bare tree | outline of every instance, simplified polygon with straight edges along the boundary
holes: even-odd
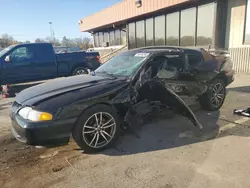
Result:
[[[10,45],[15,44],[13,43],[17,43],[17,41],[14,41],[13,37],[7,34],[3,34],[0,38],[0,46],[4,48],[9,46]]]

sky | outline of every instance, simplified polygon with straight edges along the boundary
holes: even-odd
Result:
[[[97,12],[101,10],[117,3],[122,0],[7,0],[0,0],[0,35],[6,33],[12,36],[19,41],[33,41],[37,38],[44,38],[50,35],[50,26],[48,22],[52,22],[52,26],[55,34],[55,37],[60,39],[64,36],[69,37],[83,37],[87,36],[90,37],[90,34],[81,32],[78,25],[78,21],[82,18]]]

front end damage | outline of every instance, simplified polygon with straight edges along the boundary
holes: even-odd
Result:
[[[203,127],[187,104],[182,100],[180,96],[175,93],[171,88],[166,86],[161,81],[153,79],[144,83],[143,84],[136,93],[135,98],[129,108],[124,118],[127,125],[130,127],[134,126],[136,124],[141,124],[143,117],[152,113],[160,112],[163,108],[169,112],[171,112],[184,116],[190,120],[195,126],[201,130]]]

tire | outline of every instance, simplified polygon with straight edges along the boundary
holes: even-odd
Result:
[[[72,132],[72,136],[77,145],[87,153],[93,153],[98,152],[110,147],[116,140],[120,133],[121,128],[120,125],[119,118],[116,111],[112,108],[108,106],[104,105],[96,105],[85,110],[79,118]],[[96,125],[96,116],[97,114],[98,124],[100,124],[100,119],[102,119],[102,126],[98,127]],[[100,117],[102,113],[102,118]]]
[[[206,93],[202,95],[199,99],[200,104],[203,109],[211,111],[215,111],[220,109],[224,102],[226,95],[226,89],[224,81],[220,79],[215,79],[211,84],[208,89]],[[218,91],[217,96],[216,94],[218,100],[216,100],[214,94],[215,96],[215,91]],[[219,89],[220,87],[221,89],[221,90]],[[219,103],[218,101],[219,99]],[[216,90],[217,89],[219,90]]]
[[[87,72],[86,68],[82,67],[78,67],[74,69],[72,73],[72,76],[86,74],[88,74],[88,70]]]

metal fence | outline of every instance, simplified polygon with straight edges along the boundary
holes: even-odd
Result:
[[[233,66],[234,70],[238,73],[250,73],[250,47],[243,47],[241,48],[233,48],[229,49],[230,55],[231,58],[233,62]]]

